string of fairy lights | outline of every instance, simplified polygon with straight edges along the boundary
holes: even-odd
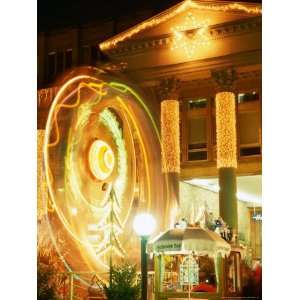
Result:
[[[161,143],[162,151],[162,157],[164,162],[162,165],[162,171],[168,173],[180,173],[180,157],[179,120],[179,102],[176,100],[165,100],[161,102],[161,137],[162,145]]]
[[[216,114],[217,148],[217,168],[237,168],[237,146],[236,125],[235,102],[235,95],[230,92],[221,92],[216,94]],[[162,172],[180,172],[180,160],[179,127],[179,104],[177,100],[164,100],[161,104],[161,123],[162,155],[164,163],[162,166]]]
[[[217,152],[217,168],[237,168],[237,148],[236,125],[235,102],[235,97],[234,93],[230,92],[221,92],[217,93],[215,101],[216,103],[216,112]]]
[[[183,49],[187,57],[187,58],[191,58],[195,53],[197,53],[200,46],[206,45],[209,43],[208,24],[208,20],[199,21],[190,11],[185,18],[185,22],[181,25],[176,26],[171,28],[173,35],[173,42],[170,50]]]
[[[207,3],[203,2],[199,3],[196,1],[190,0],[186,0],[181,3],[173,7],[168,10],[149,19],[131,28],[126,31],[115,36],[100,44],[101,50],[108,50],[116,47],[118,43],[122,42],[144,30],[149,29],[160,24],[169,20],[178,14],[192,8],[202,9],[208,11],[231,12],[239,12],[248,14],[253,15],[262,15],[262,10],[261,5],[234,3],[221,4],[221,3],[215,4]]]
[[[47,212],[48,194],[48,190],[45,176],[43,160],[43,149],[45,134],[45,130],[38,130],[37,133],[37,216],[38,220],[42,219],[42,218]]]

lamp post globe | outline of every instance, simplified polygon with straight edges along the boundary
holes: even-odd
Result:
[[[140,236],[141,240],[141,289],[142,295],[141,299],[143,300],[147,300],[147,256],[146,249],[148,237],[154,232],[155,227],[156,223],[154,217],[150,214],[146,213],[142,213],[135,216],[133,223],[133,227],[138,236]]]
[[[142,213],[135,216],[133,224],[134,229],[138,236],[143,237],[149,237],[153,232],[155,228],[155,223],[156,223],[154,218],[151,214],[147,213]]]

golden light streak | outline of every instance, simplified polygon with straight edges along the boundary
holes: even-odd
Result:
[[[51,130],[51,125],[54,123],[57,127],[57,132],[59,132],[57,121],[57,114],[59,110],[62,106],[66,108],[74,107],[79,105],[80,101],[80,87],[87,87],[102,95],[105,95],[105,92],[101,92],[102,88],[105,83],[92,83],[88,84],[81,81],[77,90],[78,96],[74,104],[67,105],[63,104],[66,101],[67,97],[63,99],[62,103],[57,103],[69,85],[73,84],[77,81],[85,79],[96,80],[98,79],[88,75],[80,75],[71,79],[64,84],[58,92],[56,96],[50,109],[49,114],[54,116],[54,121],[48,118],[46,128],[44,150],[45,165],[47,169],[47,174],[46,178],[48,186],[51,186],[52,179],[51,181],[52,176],[49,164],[47,152],[47,147],[52,147],[58,144],[59,140],[59,134],[54,143],[49,143]],[[59,209],[54,201],[55,197],[52,189],[50,187],[49,191],[51,196],[52,204],[54,208],[57,212],[65,227],[74,239],[78,241],[79,243],[87,245],[87,243],[78,238],[73,232],[70,228],[70,226],[67,220]],[[149,167],[147,162],[146,164],[146,171],[147,185],[150,187]],[[151,199],[150,194],[148,194],[149,208],[151,205]],[[142,144],[142,148],[145,156],[146,152],[144,144]],[[123,105],[127,113],[131,114],[127,107]],[[141,135],[137,129],[139,136],[139,138],[142,142]],[[135,124],[135,128],[138,129],[136,122]],[[148,193],[151,193],[149,188],[148,188]],[[133,115],[131,117],[134,123]],[[70,146],[68,143],[68,148]]]
[[[91,79],[98,80],[88,75],[79,75],[67,81],[61,88],[58,92],[52,104],[49,112],[49,116],[54,116],[54,120],[50,118],[47,119],[45,134],[45,140],[43,152],[44,156],[45,167],[47,171],[46,174],[46,178],[47,184],[49,188],[49,192],[51,197],[51,202],[53,206],[64,226],[71,236],[79,243],[88,247],[89,243],[78,238],[76,234],[74,234],[70,227],[69,223],[63,214],[57,206],[55,201],[55,197],[53,189],[51,188],[52,184],[52,175],[49,161],[48,152],[50,136],[52,127],[51,128],[52,122],[57,123],[56,116],[57,118],[57,107],[61,106],[58,102],[65,91],[69,86],[77,81],[87,79]],[[53,146],[52,142],[50,145]]]
[[[167,173],[171,172],[180,173],[180,157],[179,122],[179,102],[176,100],[165,100],[161,102],[161,136],[162,156],[164,159],[164,164],[162,164],[162,171]]]
[[[81,97],[81,90],[83,87],[87,87],[101,96],[107,95],[106,94],[106,92],[102,90],[104,83],[88,83],[80,82],[77,89],[76,89],[69,94],[63,99],[61,103],[60,103],[56,105],[55,104],[53,121],[54,125],[56,140],[53,142],[48,141],[48,147],[52,147],[56,146],[59,142],[60,140],[60,136],[57,119],[58,112],[59,112],[61,108],[65,108],[69,109],[77,107],[80,103]],[[75,103],[71,104],[64,104],[65,101],[71,96],[76,93],[77,91],[77,97]],[[84,76],[79,76],[74,78],[67,82],[70,84],[74,83],[73,82],[73,79],[81,78],[85,76],[83,75]],[[57,98],[61,96],[62,92],[57,94]]]
[[[128,157],[122,130],[119,122],[117,119],[115,114],[107,108],[100,112],[98,120],[108,129],[112,136],[114,140],[117,147],[118,167],[118,176],[114,182],[114,190],[116,194],[118,199],[122,199],[124,191],[128,181],[127,170],[128,170],[127,159]],[[125,114],[123,119],[126,119]],[[134,158],[134,152],[133,155]]]
[[[48,143],[48,147],[53,147],[57,145],[59,143],[60,139],[60,135],[58,126],[57,117],[59,111],[61,107],[68,108],[73,108],[80,104],[79,103],[79,98],[77,98],[74,104],[66,105],[63,104],[69,97],[76,93],[76,89],[75,91],[73,91],[65,97],[61,104],[60,104],[55,107],[54,114],[53,123],[54,121],[55,138],[56,136],[55,141],[50,143],[50,140]]]
[[[123,100],[118,96],[116,98],[124,109],[128,114],[133,124],[139,139],[141,147],[145,161],[146,178],[147,184],[147,195],[148,205],[148,209],[150,209],[151,205],[150,183],[150,178],[149,163],[148,163],[146,150],[140,131],[138,126],[134,118],[134,117],[130,111],[127,107]]]
[[[222,3],[214,4],[206,3],[201,1],[201,4],[196,1],[190,0],[186,0],[155,16],[113,37],[104,42],[99,45],[101,50],[107,50],[115,47],[118,43],[126,40],[141,31],[151,28],[169,20],[178,14],[188,9],[193,8],[201,9],[209,11],[217,11],[224,12],[233,11],[245,13],[253,15],[261,15],[262,13],[261,5],[257,4],[248,4],[236,3],[220,4]]]
[[[103,180],[110,175],[114,166],[114,156],[112,151],[108,144],[100,140],[96,140],[92,145],[89,152],[89,165],[92,172],[97,179]],[[86,122],[91,112],[90,110],[90,106],[94,106],[100,101],[102,96],[106,94],[102,87],[107,83],[90,83],[86,84],[81,82],[79,85],[77,98],[76,105],[72,105],[74,108],[80,104],[82,98],[83,101],[85,97],[81,97],[81,88],[85,87],[90,89],[100,96],[87,105],[83,104],[78,110],[79,113],[75,128],[77,133],[80,132],[83,126]],[[75,159],[73,155],[72,147],[77,145],[76,141],[71,139],[71,135],[67,144],[67,153],[65,161],[66,165],[65,182],[69,182],[71,187],[70,191],[75,199],[79,195],[86,204],[87,202],[86,198],[81,193],[77,178],[77,173],[72,167],[74,163]],[[109,210],[104,207],[96,208],[89,203],[87,204],[91,207],[93,211],[104,211],[105,217],[111,214]],[[103,266],[105,264],[98,256],[97,261]],[[80,248],[83,257],[85,257],[85,253],[83,249]],[[104,238],[104,244],[106,245],[109,239]],[[72,223],[73,218],[71,221],[71,226],[74,227],[75,219]],[[117,230],[115,234],[121,233],[121,230]],[[90,242],[84,241],[84,245],[88,248],[86,244]],[[120,243],[116,236],[116,238],[115,238],[119,246]],[[71,107],[71,105],[67,105],[67,109]],[[118,223],[122,222],[117,218]],[[110,152],[110,156],[106,155]],[[95,248],[99,249],[99,245]],[[64,107],[61,104],[60,107]],[[119,217],[115,214],[116,217]],[[105,235],[107,235],[108,231]]]
[[[162,149],[162,142],[160,133],[152,115],[149,109],[143,101],[141,97],[132,89],[128,86],[118,82],[117,82],[112,81],[109,85],[115,88],[124,93],[128,92],[134,96],[139,102],[140,103],[150,119],[160,145],[161,149]],[[168,177],[167,173],[164,173],[165,182],[166,186],[166,203],[166,207],[169,207],[169,186]],[[165,165],[165,159],[166,158],[162,157],[162,165]],[[148,209],[150,208],[150,204],[148,204]]]
[[[237,168],[237,148],[236,125],[235,97],[234,93],[228,92],[221,92],[216,94],[216,122],[217,144],[217,168]]]
[[[59,91],[56,96],[54,100],[55,104],[53,103],[49,111],[49,115],[53,113],[53,118],[51,121],[47,120],[46,129],[46,140],[47,146],[45,143],[46,148],[55,147],[59,143],[60,139],[60,135],[57,118],[60,108],[64,108],[68,109],[75,108],[80,105],[81,95],[81,88],[85,87],[100,95],[99,100],[94,103],[94,105],[100,101],[102,96],[106,95],[106,91],[103,91],[104,82],[96,83],[92,82],[88,83],[83,82],[79,82],[78,87],[73,91],[63,98],[60,104],[58,101],[59,97],[61,97],[65,89],[76,81],[84,79],[90,79],[97,80],[96,78],[86,75],[81,75],[71,79],[64,84]],[[45,167],[47,171],[46,174],[50,177],[46,179],[48,183],[48,180],[50,184],[53,182],[53,176],[47,160],[45,157]],[[48,124],[48,121],[50,125],[54,124],[55,138],[55,142],[50,142],[51,128]],[[68,99],[77,93],[76,101],[72,104],[64,104]],[[83,201],[87,202],[80,192],[80,190],[77,186],[77,190],[78,194]],[[74,173],[72,177],[72,175],[69,177],[73,179],[72,182],[76,182],[76,176]],[[53,211],[55,207],[52,200],[52,209]],[[68,142],[68,149],[70,149],[70,145]],[[70,169],[67,163],[66,167]],[[99,210],[98,208],[94,207],[94,209]],[[44,156],[46,150],[44,148]],[[67,151],[68,154],[71,151]],[[51,200],[52,198],[52,194],[51,195]],[[74,186],[78,184],[76,183]]]
[[[46,179],[49,187],[50,197],[53,207],[56,211],[59,218],[70,235],[78,244],[81,255],[84,259],[89,267],[91,268],[87,254],[94,257],[93,246],[89,240],[73,231],[71,227],[74,227],[77,219],[85,211],[78,210],[77,216],[72,208],[77,206],[70,206],[68,211],[71,216],[70,221],[60,208],[59,203],[55,201],[57,191],[59,199],[67,198],[69,192],[65,184],[64,189],[52,185],[56,179],[52,174],[50,168],[50,159],[54,159],[49,154],[52,148],[60,143],[65,133],[61,127],[59,115],[61,113],[60,108],[65,108],[69,109],[78,107],[77,112],[79,111],[80,99],[85,99],[83,94],[81,97],[81,87],[85,86],[95,91],[101,96],[96,98],[98,103],[101,99],[101,97],[107,90],[103,91],[102,87],[106,85],[116,88],[116,85],[123,87],[122,92],[134,95],[134,101],[139,102],[144,110],[147,114],[152,124],[158,139],[160,143],[160,139],[158,129],[148,108],[141,98],[127,86],[113,82],[109,83],[103,82],[97,78],[87,75],[82,75],[71,79],[62,86],[54,100],[50,109],[49,117],[47,123],[45,135],[44,154],[45,163],[47,172]],[[118,100],[123,103],[122,109],[124,113],[124,117],[127,121],[131,120],[130,124],[135,130],[139,141],[144,162],[146,164],[145,169],[146,193],[148,209],[151,209],[152,193],[153,189],[150,176],[151,167],[147,153],[146,144],[147,141],[137,121],[136,116],[124,99],[121,96]],[[75,123],[76,131],[81,129],[84,125],[85,120],[89,118],[89,113],[87,110],[81,119]],[[117,251],[121,241],[116,236],[115,245],[111,246],[109,251]],[[70,140],[63,141],[67,147],[66,154],[70,153]],[[107,214],[105,207],[100,207],[96,209],[101,211],[102,216]],[[69,93],[69,88],[74,82],[76,85],[76,89]],[[119,233],[119,228],[113,226],[112,228],[117,236]],[[74,101],[68,105],[67,101],[71,100],[70,95],[72,95]],[[65,161],[65,175],[68,171],[68,165]],[[100,265],[105,266],[104,262],[99,259],[97,261]],[[94,212],[95,208],[90,205],[89,209]],[[164,173],[166,180],[165,184],[168,185],[168,179]],[[76,181],[76,176],[72,177],[72,174],[68,174]],[[50,141],[52,133],[54,142]],[[87,83],[82,83],[81,80],[89,81]],[[90,83],[92,79],[97,83]],[[106,157],[108,163],[109,165],[109,157]],[[96,104],[95,100],[91,105]],[[131,130],[128,134],[132,135]],[[66,138],[70,139],[70,135]],[[81,197],[77,199],[79,202]],[[55,130],[58,131],[50,133]],[[168,188],[166,192],[168,195]],[[76,187],[80,190],[79,186]],[[65,193],[65,195],[59,193]],[[167,196],[167,202],[169,201]]]

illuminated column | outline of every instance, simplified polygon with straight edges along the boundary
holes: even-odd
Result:
[[[48,189],[45,176],[44,168],[43,151],[45,134],[45,130],[37,130],[37,217],[38,221],[41,221],[42,219],[47,213],[48,195]]]
[[[219,209],[220,215],[223,219],[233,230],[234,235],[238,233],[237,197],[236,196],[236,177],[237,159],[236,116],[235,95],[233,92],[233,85],[236,78],[236,73],[234,69],[225,69],[225,70],[212,71],[212,76],[217,84],[219,92],[216,95],[215,101],[216,111],[216,125],[217,147],[217,165],[219,177]]]
[[[159,89],[161,100],[161,138],[162,172],[168,174],[170,185],[169,190],[170,196],[168,200],[169,204],[168,208],[171,215],[171,220],[175,221],[175,219],[179,202],[179,184],[180,162],[180,139],[179,116],[179,103],[178,99],[179,85],[179,80],[175,78],[169,78],[163,80],[160,85],[160,89]]]

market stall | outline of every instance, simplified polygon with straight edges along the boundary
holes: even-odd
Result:
[[[155,282],[155,300],[188,299],[220,299],[224,286],[224,280],[222,274],[221,258],[230,254],[231,246],[215,232],[198,227],[188,227],[186,228],[176,228],[168,230],[152,240],[148,246],[148,253],[154,256]]]

